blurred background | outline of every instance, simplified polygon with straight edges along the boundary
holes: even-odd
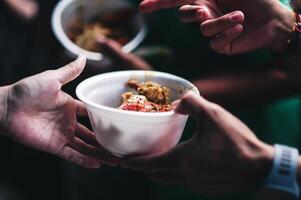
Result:
[[[198,25],[189,25],[181,23],[178,18],[177,10],[165,10],[144,16],[148,29],[146,36],[142,42],[133,52],[143,58],[152,65],[155,70],[169,72],[198,83],[200,91],[205,97],[224,105],[250,126],[257,136],[266,142],[293,145],[300,145],[300,99],[294,92],[274,98],[263,98],[246,95],[246,91],[235,91],[230,99],[231,94],[215,94],[211,87],[225,84],[220,77],[223,73],[237,76],[249,73],[263,73],[271,68],[271,57],[266,51],[259,51],[244,55],[227,57],[215,54],[209,47],[207,40],[201,36]],[[112,200],[129,199],[162,200],[177,199],[207,199],[175,186],[153,183],[143,174],[117,167],[110,167],[104,166],[97,170],[88,170],[73,165],[47,154],[35,151],[14,142],[6,138],[1,138],[0,143],[0,199],[10,200],[65,199],[79,200],[88,199],[108,199]],[[0,85],[11,84],[25,77],[50,69],[55,69],[71,61],[73,57],[56,38],[51,27],[51,17],[58,0],[2,0],[0,4]],[[84,72],[78,79],[63,89],[75,97],[74,92],[75,88],[80,81],[90,76],[108,71],[124,70],[112,62],[104,63],[96,61],[88,64]],[[213,199],[251,199],[250,194],[237,194],[219,197]],[[193,121],[189,121],[183,136],[183,140],[192,136],[194,125]],[[138,8],[139,0],[127,0],[136,9]],[[86,119],[80,119],[88,126],[90,122]],[[274,90],[270,92],[278,93],[282,91]]]

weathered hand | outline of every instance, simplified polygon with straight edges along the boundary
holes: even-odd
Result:
[[[184,96],[175,111],[184,114],[190,114],[196,119],[197,125],[197,129],[194,137],[188,141],[180,144],[165,154],[148,157],[133,158],[124,160],[122,165],[126,167],[146,172],[153,180],[180,185],[199,193],[207,195],[217,195],[231,192],[248,191],[254,189],[269,170],[272,164],[273,156],[273,147],[269,146],[258,140],[249,128],[235,117],[221,107],[191,93]]]
[[[83,71],[86,61],[85,57],[80,57],[75,61],[62,68],[55,70],[47,71],[37,75],[24,79],[9,87],[7,99],[7,115],[5,123],[5,132],[16,141],[33,148],[56,155],[62,158],[70,161],[84,167],[93,168],[98,168],[102,158],[104,162],[113,164],[115,162],[108,158],[106,153],[100,148],[95,139],[94,134],[81,124],[77,122],[76,116],[86,116],[86,110],[83,104],[62,91],[61,87],[74,79]]]
[[[217,53],[234,54],[242,53],[265,47],[280,51],[285,47],[288,33],[291,29],[293,24],[293,13],[283,6],[279,1],[269,0],[242,1],[238,0],[144,0],[141,4],[141,10],[146,13],[165,8],[169,8],[179,6],[184,6],[180,9],[180,13],[184,14],[181,20],[186,22],[197,21],[202,24],[200,29],[204,35],[211,38],[210,45]]]

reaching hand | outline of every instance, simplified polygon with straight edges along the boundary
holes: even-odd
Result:
[[[18,142],[33,148],[56,155],[62,158],[84,167],[93,168],[98,168],[101,162],[98,158],[104,159],[102,161],[110,164],[114,164],[114,160],[110,159],[106,153],[98,146],[93,133],[81,124],[77,122],[76,116],[86,116],[86,110],[83,104],[62,91],[60,87],[76,78],[83,70],[86,62],[85,57],[80,57],[75,61],[57,70],[47,71],[37,75],[24,79],[9,87],[7,102],[7,108],[6,131],[8,135]]]
[[[133,158],[124,160],[122,165],[126,167],[146,172],[152,179],[162,182],[181,185],[191,190],[207,195],[215,195],[233,192],[246,191],[254,189],[269,170],[272,164],[273,156],[273,148],[263,143],[257,139],[250,129],[235,117],[221,107],[191,93],[184,96],[176,109],[177,112],[184,114],[189,114],[197,121],[197,129],[194,137],[188,141],[180,144],[165,154],[148,157]]]
[[[182,6],[179,11],[182,15],[181,19],[185,22],[192,22],[192,21],[201,23],[201,31],[203,35],[210,38],[210,44],[213,50],[219,53],[230,54],[235,54],[242,53],[265,47],[271,48],[272,50],[279,51],[286,47],[287,37],[292,28],[294,19],[291,11],[281,5],[280,1],[268,0],[249,0],[245,1],[237,0],[144,0],[141,4],[141,10],[146,13],[165,8],[169,8],[178,6]]]
[[[102,51],[103,54],[111,59],[115,65],[120,65],[118,66],[134,70],[152,70],[152,69],[151,65],[141,58],[132,53],[124,53],[122,49],[122,46],[117,42],[109,38],[101,37],[97,37],[97,41],[101,47]]]

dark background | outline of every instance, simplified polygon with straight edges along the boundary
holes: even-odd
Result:
[[[0,198],[12,200],[32,200],[41,199],[45,200],[62,199],[110,199],[114,200],[127,199],[135,200],[148,199],[200,199],[201,197],[177,187],[151,183],[143,174],[124,169],[104,166],[99,170],[88,170],[78,167],[47,154],[36,151],[18,144],[5,137],[0,137]],[[4,3],[0,1],[0,85],[11,84],[23,78],[46,70],[60,67],[70,61],[62,48],[53,35],[50,24],[51,13],[57,1],[45,0],[39,0],[40,9],[39,14],[32,22],[25,21],[16,16],[6,7]],[[229,57],[216,55],[209,49],[207,40],[201,37],[197,27],[192,25],[184,25],[179,22],[175,11],[161,11],[156,14],[147,16],[150,32],[142,46],[148,47],[160,46],[168,49],[171,53],[164,59],[149,59],[157,71],[167,71],[191,80],[197,78],[205,77],[209,74],[228,68],[240,70],[256,67],[266,57],[262,54],[258,58],[258,54]],[[255,108],[235,111],[260,137],[268,142],[274,142],[281,141],[288,144],[295,144],[299,129],[299,109],[300,103],[299,99],[288,99],[288,100],[267,106],[259,106]],[[74,89],[78,82],[88,76],[97,73],[88,66],[79,79],[64,88],[69,93],[74,95]],[[184,138],[190,138],[193,127],[193,122],[189,121],[188,126],[184,134]],[[231,195],[221,199],[247,199],[250,195]],[[291,135],[284,135],[290,131]],[[83,119],[89,125],[86,119]]]

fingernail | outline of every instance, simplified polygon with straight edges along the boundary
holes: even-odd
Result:
[[[243,19],[242,15],[239,14],[241,13],[235,13],[231,15],[230,15],[229,19],[231,23],[238,23],[243,21]]]
[[[196,17],[201,18],[203,18],[201,19],[205,18],[205,11],[202,9],[196,12]]]

